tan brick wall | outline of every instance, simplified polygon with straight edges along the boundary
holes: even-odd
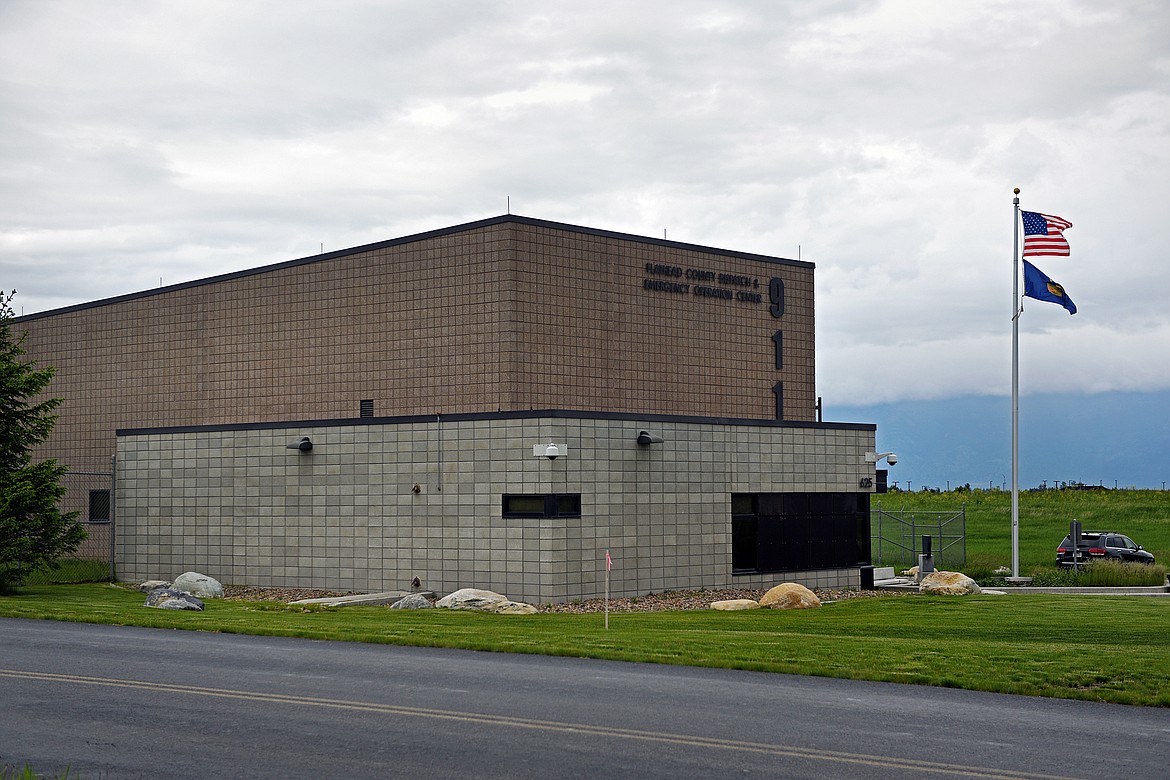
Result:
[[[785,381],[786,419],[814,420],[813,281],[811,268],[657,244],[644,244],[520,225],[516,230],[519,257],[539,257],[541,262],[516,269],[515,303],[518,321],[515,377],[519,380],[512,408],[559,408],[765,419],[775,419],[774,383]],[[787,309],[780,319],[768,314],[768,280],[775,275],[785,280]],[[699,285],[762,295],[761,303],[747,303],[694,295]],[[772,334],[782,327],[785,333],[785,368],[777,372]],[[689,288],[685,294],[643,289],[645,280],[677,282]],[[759,281],[759,288],[718,284],[721,273]],[[646,264],[679,268],[679,278],[646,273]],[[715,281],[692,280],[686,275],[696,270],[715,276]]]
[[[29,358],[58,370],[49,394],[65,399],[53,439],[44,453],[60,457],[76,469],[102,469],[115,449],[114,429],[358,417],[360,399],[374,399],[376,416],[507,411],[545,408],[763,419],[775,418],[774,383],[784,381],[785,418],[808,421],[814,417],[813,266],[517,218],[496,220],[280,266],[19,320],[16,328],[27,328]],[[759,287],[677,278],[687,293],[645,290],[643,281],[669,278],[646,272],[646,264],[758,279]],[[784,279],[787,309],[780,319],[769,315],[768,279]],[[698,285],[762,294],[760,303],[695,295]],[[784,368],[775,370],[772,334],[784,330]]]

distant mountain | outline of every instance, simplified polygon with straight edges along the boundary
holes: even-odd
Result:
[[[1163,489],[1170,484],[1170,390],[1146,393],[1113,392],[1090,395],[1058,394],[1031,395],[1020,398],[1019,471],[1021,489],[1057,482],[1080,482],[1093,485]],[[889,483],[916,490],[922,487],[943,488],[969,483],[974,487],[1011,487],[1011,401],[1010,397],[970,396],[930,401],[910,401],[864,406],[834,406],[829,398],[824,399],[824,420],[877,423],[877,450],[896,452],[899,462],[889,470]]]

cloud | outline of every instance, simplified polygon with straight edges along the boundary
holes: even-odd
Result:
[[[1020,186],[1023,207],[1069,217],[1073,257],[1041,266],[1065,285],[1082,311],[1027,312],[1028,349],[1044,344],[1045,378],[1035,381],[1078,391],[1170,387],[1170,368],[1156,351],[1170,321],[1164,302],[1170,230],[1160,211],[1170,198],[1170,11],[1137,0],[1101,6],[1052,0],[1023,7],[998,0],[955,5],[835,0],[811,3],[496,3],[470,6],[452,1],[422,4],[230,3],[6,3],[0,15],[0,276],[29,312],[303,256],[498,214],[511,202],[512,212],[585,225],[812,261],[817,265],[818,391],[842,404],[872,402],[876,376],[891,399],[1003,392],[1011,308],[1011,187]]]

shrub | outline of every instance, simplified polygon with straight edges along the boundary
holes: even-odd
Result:
[[[1161,564],[1129,563],[1111,560],[1094,561],[1077,570],[1047,567],[1035,569],[1032,575],[1032,586],[1057,587],[1137,587],[1166,585],[1168,568]]]

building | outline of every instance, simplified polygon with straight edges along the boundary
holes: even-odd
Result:
[[[612,594],[799,581],[812,586],[855,587],[869,558],[868,501],[873,490],[875,425],[819,422],[814,381],[813,264],[506,215],[431,232],[17,318],[31,359],[59,369],[50,393],[64,399],[54,436],[42,451],[80,470],[103,468],[116,455],[116,561],[120,579],[166,578],[194,568],[229,583],[366,591],[403,588],[415,577],[436,592],[474,585],[533,602],[589,598],[603,593],[605,550],[613,556]]]

